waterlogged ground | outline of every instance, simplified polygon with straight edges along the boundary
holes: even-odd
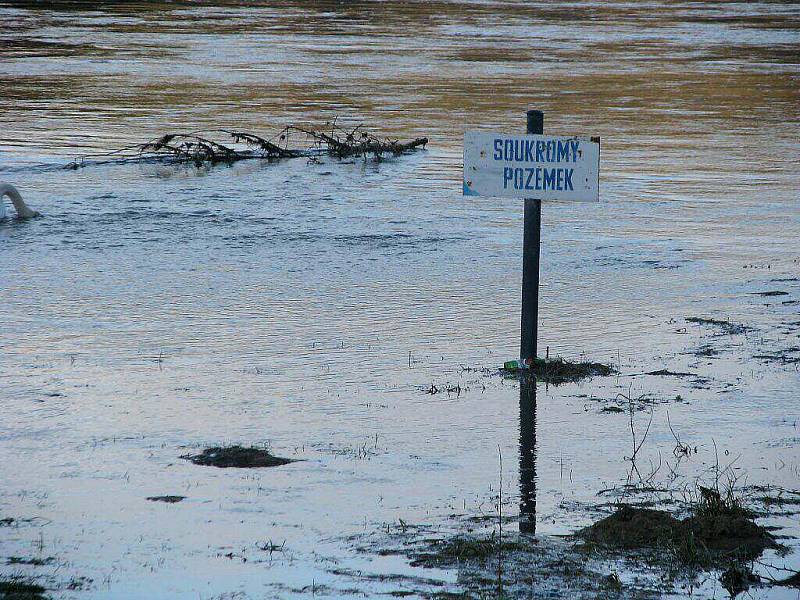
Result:
[[[0,2],[0,180],[15,184],[43,219],[0,223],[0,575],[30,574],[58,598],[333,597],[457,593],[487,574],[446,566],[411,566],[425,539],[494,530],[501,488],[505,535],[516,529],[522,495],[528,521],[533,504],[542,563],[575,560],[565,535],[605,515],[632,469],[631,403],[637,442],[637,469],[665,499],[725,466],[757,498],[800,487],[800,280],[798,177],[800,5],[789,3],[592,4],[459,2],[259,3],[47,3]],[[461,197],[461,137],[468,126],[521,132],[528,107],[545,110],[545,132],[602,136],[601,205],[544,205],[540,346],[554,355],[612,363],[620,374],[557,387],[538,385],[535,410],[520,401],[519,382],[484,372],[517,355],[522,206],[518,201]],[[103,166],[70,171],[53,168],[80,154],[142,141],[171,129],[238,127],[271,133],[292,122],[321,123],[335,116],[402,138],[430,136],[429,150],[380,164],[293,161],[225,167]],[[533,579],[521,594],[598,596],[597,579],[615,570],[624,585],[678,597],[728,597],[714,573],[674,585],[637,565],[592,558],[589,570]],[[303,460],[272,469],[242,470],[197,466],[178,457],[225,443],[270,445],[276,455]],[[782,505],[763,519],[791,550],[764,554],[762,563],[799,569],[797,506]],[[756,598],[798,598],[796,588],[751,589]],[[693,317],[729,320],[745,330],[687,320]],[[693,451],[678,461],[675,435]],[[147,501],[165,495],[186,497],[178,503]]]

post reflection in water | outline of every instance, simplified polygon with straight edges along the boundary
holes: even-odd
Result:
[[[536,378],[532,377],[522,377],[520,381],[520,464],[519,468],[520,478],[520,513],[519,528],[521,533],[535,534],[536,528]]]

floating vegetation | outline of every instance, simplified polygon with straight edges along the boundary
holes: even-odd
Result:
[[[291,459],[274,456],[264,448],[244,447],[236,445],[225,447],[213,447],[205,449],[202,453],[195,455],[184,455],[180,457],[198,465],[211,466],[222,468],[252,468],[281,466],[295,461]]]
[[[614,368],[609,365],[587,361],[568,361],[561,358],[548,359],[544,358],[535,358],[526,369],[505,368],[501,369],[502,374],[525,375],[532,376],[539,380],[555,385],[578,381],[595,376],[608,376],[615,372]]]
[[[268,139],[252,132],[221,129],[208,132],[177,132],[169,133],[144,143],[136,144],[107,152],[80,156],[65,166],[74,170],[89,165],[146,162],[188,163],[199,166],[205,164],[231,164],[238,161],[258,159],[270,161],[303,157],[316,161],[321,156],[329,156],[338,159],[361,158],[378,162],[389,156],[398,156],[426,146],[429,138],[418,138],[406,142],[386,137],[380,137],[368,131],[361,125],[351,128],[341,127],[335,120],[318,129],[289,125]],[[224,136],[225,144],[212,137]]]
[[[731,335],[742,334],[750,330],[750,328],[746,326],[728,321],[725,321],[712,318],[692,317],[687,317],[685,320],[690,323],[693,323],[701,325],[717,327],[724,333]]]
[[[155,496],[145,498],[149,501],[168,503],[176,503],[180,502],[185,499],[185,496],[167,495],[162,496]]]

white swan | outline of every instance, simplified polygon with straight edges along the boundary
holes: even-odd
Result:
[[[40,213],[31,209],[26,205],[17,189],[13,185],[7,184],[0,184],[0,220],[6,219],[6,210],[3,201],[3,196],[8,196],[12,203],[17,213],[18,218],[23,219],[28,219],[40,216]]]

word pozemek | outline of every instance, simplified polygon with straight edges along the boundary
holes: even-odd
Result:
[[[466,132],[464,146],[464,195],[531,197],[546,200],[599,201],[599,141],[576,137],[569,138],[537,135],[511,135],[486,132]]]

